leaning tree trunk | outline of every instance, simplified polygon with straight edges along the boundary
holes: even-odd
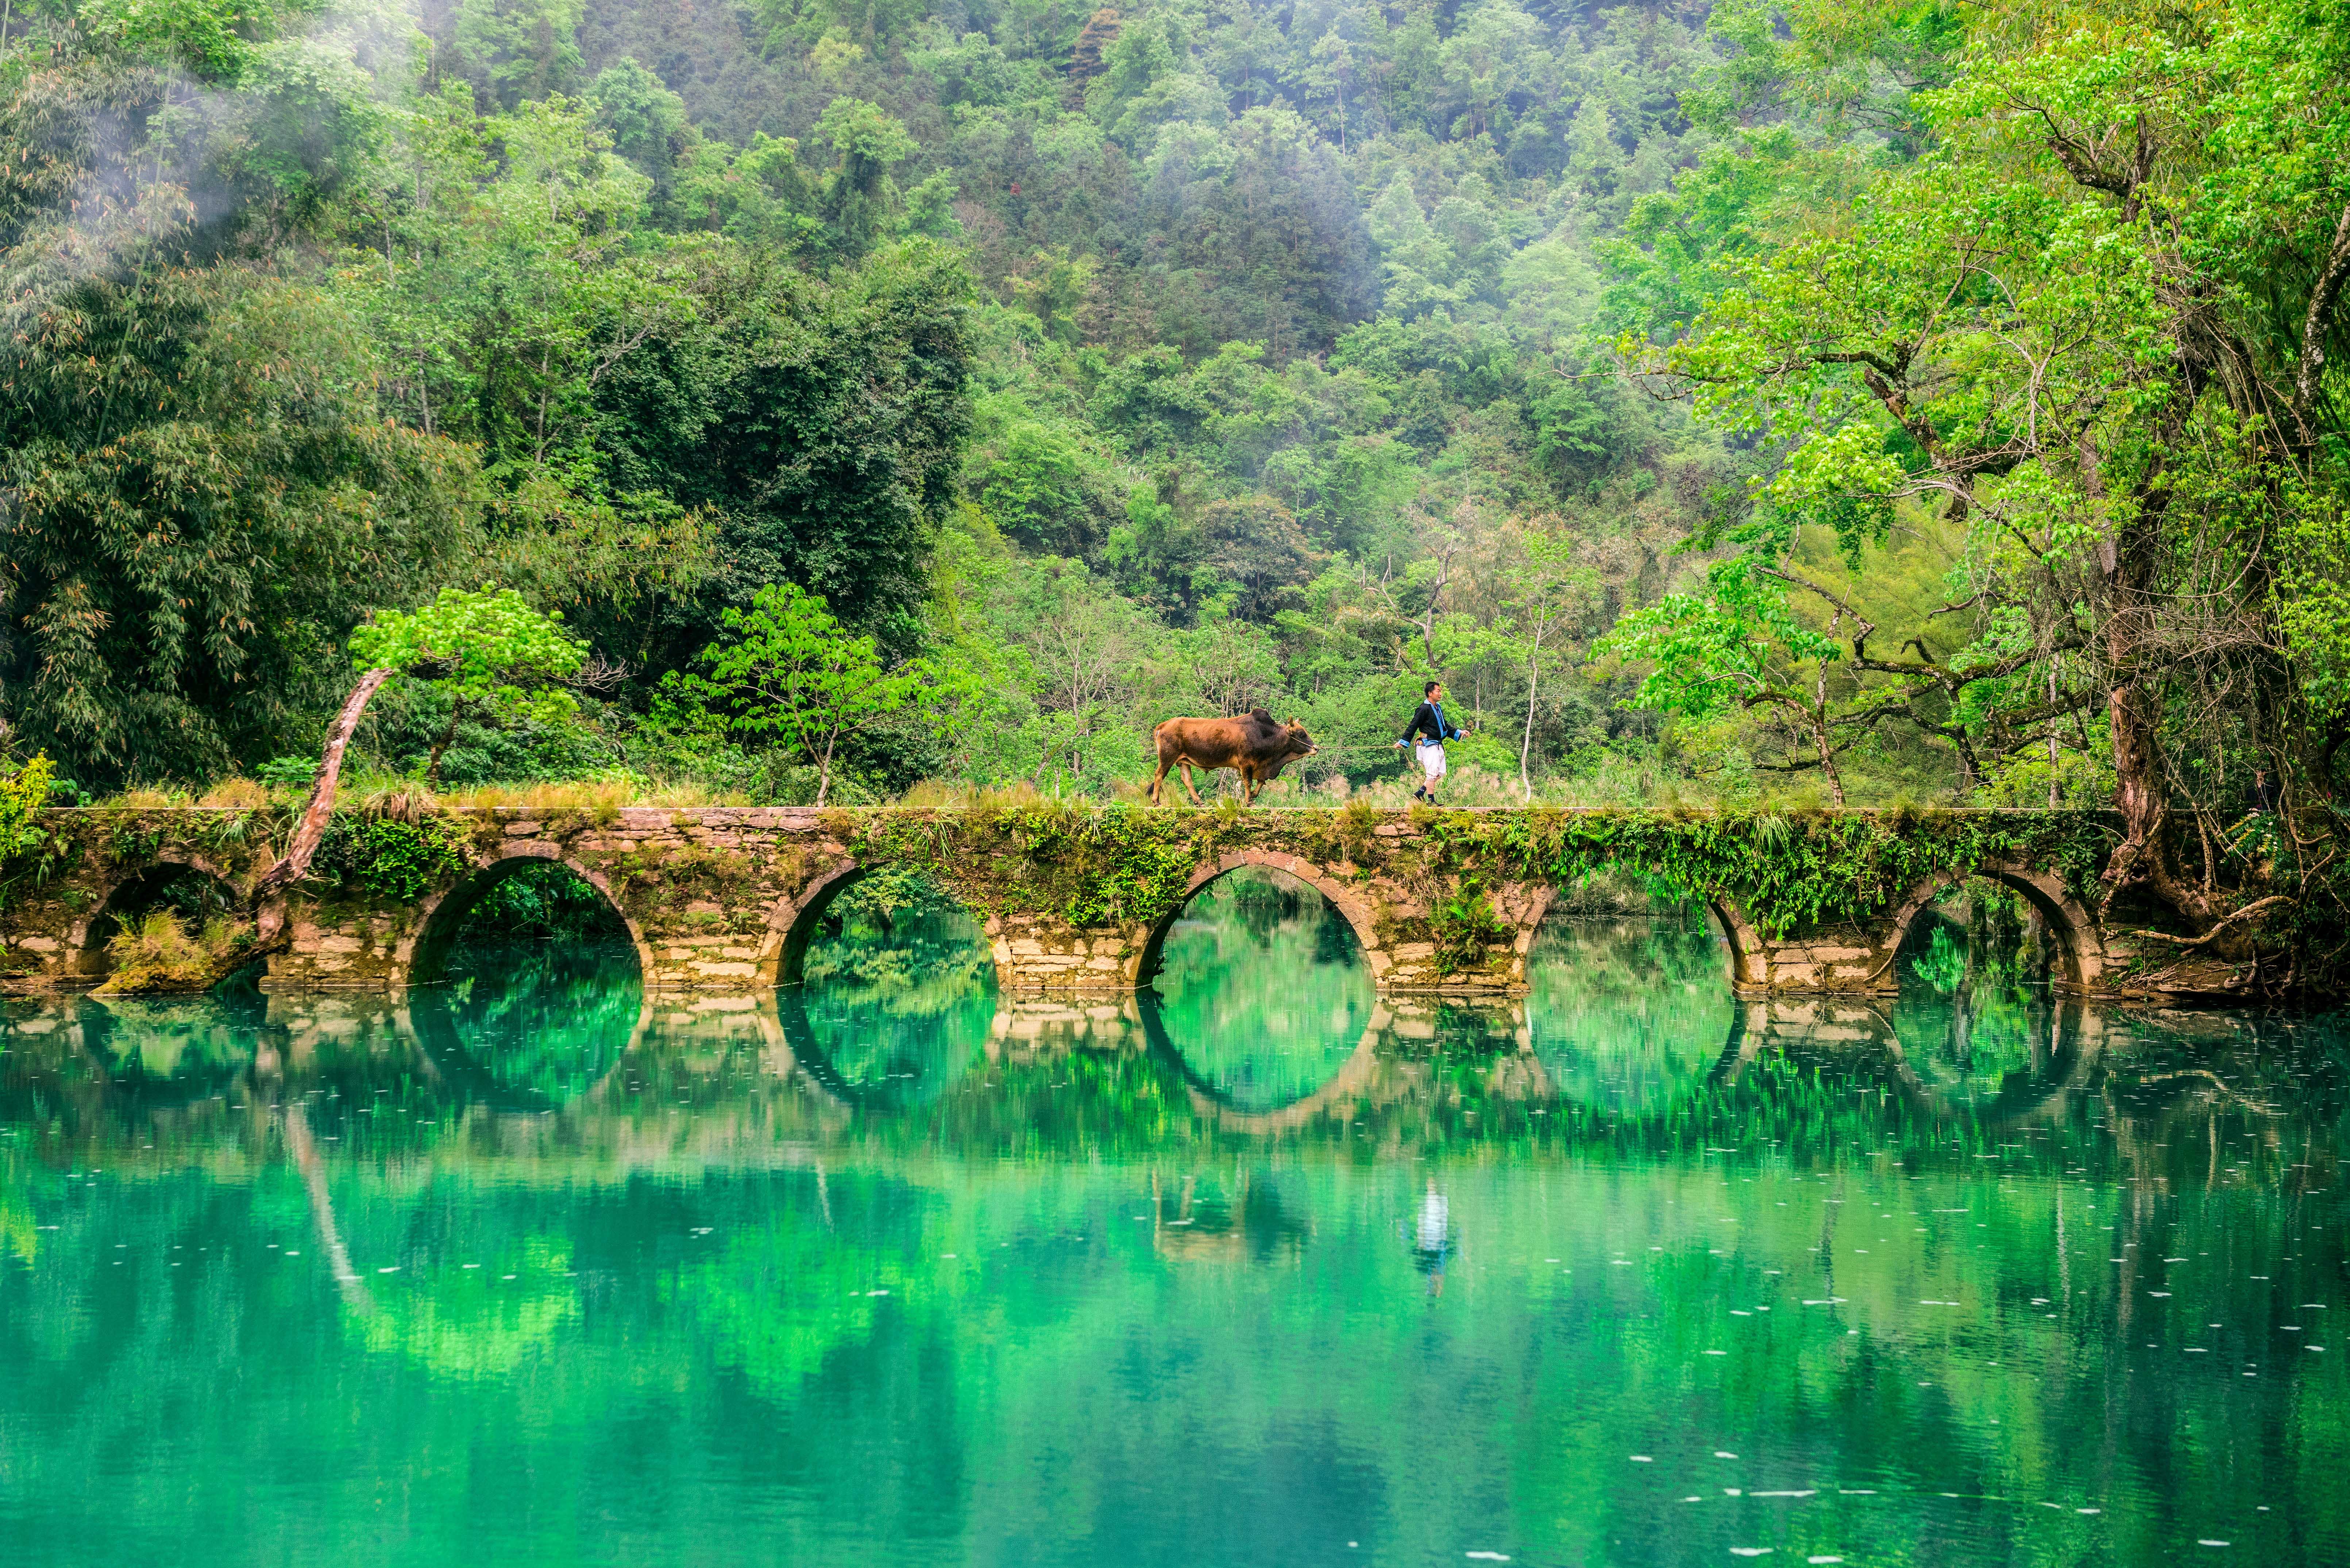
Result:
[[[2143,644],[2154,620],[2158,535],[2164,498],[2159,493],[2144,495],[2137,517],[2114,542],[2105,569],[2109,595],[2104,635],[2111,746],[2116,775],[2116,805],[2125,834],[2106,871],[2105,906],[2126,887],[2144,882],[2199,934],[2210,930],[2215,919],[2208,898],[2181,884],[2168,860],[2169,795],[2152,694],[2142,677],[2148,662]]]
[[[330,727],[313,786],[286,852],[255,883],[251,895],[255,907],[262,907],[260,937],[266,942],[283,925],[284,910],[276,897],[306,874],[331,818],[341,763],[348,743],[370,699],[393,672],[390,668],[377,668],[365,671]]]

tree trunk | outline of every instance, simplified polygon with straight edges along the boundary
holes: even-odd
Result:
[[[833,759],[837,732],[828,738],[819,764],[819,789],[815,804],[817,808],[824,807],[828,791],[830,763]]]
[[[365,671],[330,727],[313,786],[286,851],[255,883],[252,896],[256,905],[292,884],[307,873],[330,818],[344,753],[369,701],[393,671],[389,668],[377,668]],[[270,922],[264,919],[264,937],[271,934]]]
[[[2051,717],[2046,741],[2050,774],[2048,785],[2048,808],[2053,811],[2058,808],[2060,802],[2059,782],[2060,753],[2055,734],[2056,722]],[[2049,698],[2052,704],[2058,700],[2058,682],[2055,666],[2052,659],[2048,680]]]
[[[1529,771],[1532,724],[1534,717],[1538,674],[1538,657],[1529,659],[1529,688],[1527,710],[1522,742],[1521,760],[1521,782],[1525,802],[1531,804],[1531,787]]]
[[[428,764],[423,775],[423,782],[429,788],[436,782],[438,770],[444,754],[452,744],[466,704],[463,699],[453,701],[451,719],[429,754]]]
[[[1817,754],[1830,787],[1835,805],[1841,809],[1847,804],[1838,771],[1834,762],[1834,751],[1823,708],[1810,715]]]
[[[2111,747],[2116,774],[2116,807],[2122,818],[2125,836],[2106,870],[2106,905],[2124,888],[2142,879],[2153,882],[2158,893],[2192,921],[2199,935],[2210,923],[2182,905],[2163,864],[2168,804],[2154,715],[2147,711],[2148,696],[2138,678],[2140,620],[2147,614],[2155,574],[2153,530],[2160,515],[2160,502],[2148,496],[2135,524],[2113,543],[2105,564],[2110,597],[2104,632]]]

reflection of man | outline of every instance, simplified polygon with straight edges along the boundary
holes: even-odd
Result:
[[[1448,1200],[1438,1189],[1432,1174],[1428,1180],[1417,1216],[1413,1242],[1415,1265],[1430,1276],[1429,1293],[1431,1297],[1442,1293],[1444,1262],[1451,1249]]]

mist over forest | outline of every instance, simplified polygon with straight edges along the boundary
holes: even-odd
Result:
[[[925,783],[1131,799],[1159,718],[1268,709],[1320,743],[1274,799],[1402,798],[1396,738],[1428,678],[1451,685],[1457,801],[2119,805],[2147,845],[2175,810],[2233,820],[2252,790],[2330,800],[2344,711],[2343,329],[2345,22],[2322,5],[1429,5],[694,3],[499,0],[377,6],[213,0],[19,0],[7,14],[0,184],[9,339],[1,705],[16,757],[46,753],[78,790],[302,784],[357,670],[350,639],[376,618],[493,583],[585,645],[559,701],[395,674],[359,727],[349,775],[459,788],[584,778],[761,802],[812,799],[818,757],[712,661],[774,627],[850,648],[882,695],[825,744],[832,800],[878,802]]]

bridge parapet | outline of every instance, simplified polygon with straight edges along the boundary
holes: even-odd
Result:
[[[1321,892],[1353,927],[1379,991],[1389,995],[1515,992],[1540,925],[1558,890],[1610,868],[1647,878],[1706,903],[1728,940],[1732,981],[1743,995],[1866,993],[1894,989],[1893,956],[1910,924],[1941,888],[1967,876],[1992,877],[2022,896],[2060,944],[2067,983],[2086,992],[2113,987],[2116,957],[2085,897],[2116,835],[2095,815],[2039,813],[1824,814],[1797,817],[1652,812],[1087,809],[1044,807],[957,810],[629,807],[593,811],[442,810],[411,821],[342,815],[308,879],[287,898],[285,942],[267,956],[270,990],[395,989],[432,980],[468,910],[519,867],[556,861],[603,893],[625,924],[651,991],[749,993],[797,981],[801,958],[833,899],[862,876],[891,867],[927,876],[982,920],[1005,994],[1124,993],[1151,982],[1165,934],[1190,898],[1244,867],[1264,867]],[[112,920],[175,868],[216,878],[238,898],[275,858],[287,825],[277,813],[192,809],[52,812],[39,861],[0,870],[0,935],[12,989],[57,989],[96,980]]]

